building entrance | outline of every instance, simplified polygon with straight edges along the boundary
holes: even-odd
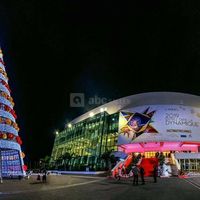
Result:
[[[182,172],[183,171],[200,171],[200,159],[178,159],[178,160],[180,164]]]

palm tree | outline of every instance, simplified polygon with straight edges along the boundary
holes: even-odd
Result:
[[[44,169],[50,168],[49,167],[51,156],[46,155],[45,157],[40,159],[40,164],[41,168],[45,168]]]
[[[64,152],[66,153],[62,155],[61,158],[64,162],[64,168],[66,171],[66,167],[69,163],[72,158],[73,154],[71,154],[67,152]]]
[[[112,155],[110,154],[114,151],[112,150],[107,150],[101,155],[101,159],[103,159],[104,160],[106,165],[106,169],[111,170],[112,166],[116,161],[116,159],[114,155]]]

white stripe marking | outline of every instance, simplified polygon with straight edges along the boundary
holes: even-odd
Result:
[[[74,177],[78,178],[76,177],[81,178],[94,179],[106,179],[106,177],[100,177],[86,176],[72,175],[70,173],[70,177]]]
[[[29,190],[14,191],[12,192],[2,192],[0,193],[1,195],[14,194],[24,193],[31,192],[42,191],[40,192],[45,191],[59,189],[67,188],[72,187],[83,185],[84,185],[96,182],[100,182],[102,180],[94,180],[92,181],[85,182],[83,183],[79,183],[68,185],[54,187],[44,188],[32,190],[33,189]]]
[[[189,181],[185,179],[183,179],[183,180],[192,185],[198,189],[200,190],[200,185],[199,185],[195,183],[195,184],[190,181]]]

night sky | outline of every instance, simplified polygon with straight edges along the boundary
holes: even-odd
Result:
[[[62,130],[66,123],[85,111],[89,110],[92,106],[87,105],[83,108],[71,108],[69,99],[70,93],[84,93],[87,99],[96,96],[103,98],[112,99],[143,92],[162,91],[170,91],[183,92],[200,95],[200,18],[199,5],[195,5],[190,1],[178,1],[170,0],[166,2],[160,1],[129,1],[114,2],[108,1],[83,1],[73,0],[69,1],[59,0],[55,1],[37,0],[15,0],[0,0],[0,43],[4,53],[4,59],[11,89],[15,104],[15,110],[18,116],[17,121],[21,129],[19,133],[23,140],[23,148],[28,160],[35,160],[51,154],[56,129]]]

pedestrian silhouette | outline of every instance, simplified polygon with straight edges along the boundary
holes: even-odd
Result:
[[[46,170],[43,171],[42,182],[46,182],[47,172]]]
[[[153,171],[153,175],[154,183],[158,182],[157,181],[157,177],[158,169],[156,164],[154,164]]]
[[[41,180],[40,175],[39,173],[37,176],[37,180],[40,181]]]
[[[144,168],[141,166],[140,169],[140,173],[141,179],[143,186],[145,183],[144,176],[145,172]]]
[[[134,164],[132,169],[133,175],[133,185],[138,185],[138,178],[139,170],[137,166],[135,165]]]
[[[42,177],[42,182],[46,182],[46,173],[44,173]]]

